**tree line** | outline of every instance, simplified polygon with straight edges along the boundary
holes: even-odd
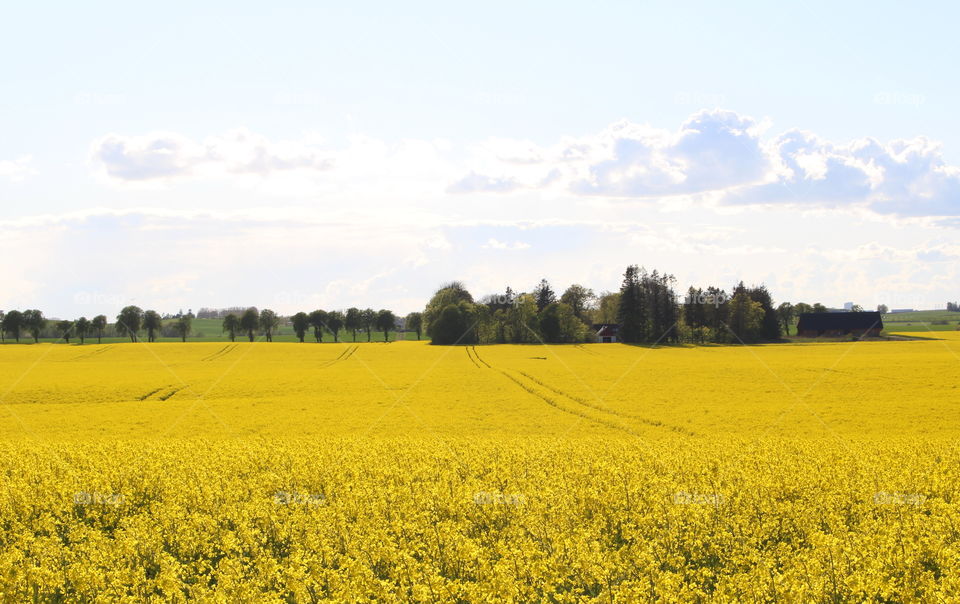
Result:
[[[452,281],[437,290],[423,311],[422,320],[425,331],[434,344],[518,343],[576,343],[596,341],[596,330],[604,324],[617,325],[619,342],[644,344],[688,342],[750,343],[780,340],[801,312],[827,312],[825,305],[786,302],[775,307],[772,295],[764,285],[747,286],[741,281],[728,292],[716,286],[689,288],[683,300],[677,294],[675,276],[631,265],[626,268],[619,291],[597,293],[579,284],[570,285],[559,297],[545,278],[528,292],[516,292],[508,286],[503,293],[486,295],[476,300],[461,281]]]
[[[68,343],[75,337],[83,344],[88,337],[96,337],[98,344],[111,327],[116,336],[129,338],[131,342],[138,342],[144,334],[148,342],[155,342],[160,335],[170,330],[184,342],[192,332],[194,316],[192,312],[163,316],[155,310],[144,310],[137,306],[127,306],[121,310],[112,325],[104,314],[88,319],[49,321],[40,310],[34,310],[0,312],[0,341],[11,338],[18,342],[28,335],[36,342],[52,332],[55,337]],[[391,310],[381,310],[350,308],[345,311],[333,311],[315,310],[309,313],[299,312],[287,319],[300,342],[304,342],[309,332],[317,342],[322,342],[324,333],[331,333],[335,341],[340,341],[341,332],[352,333],[352,341],[357,342],[357,333],[366,333],[368,343],[373,340],[373,333],[382,333],[384,341],[389,341],[389,333],[397,327],[398,318]],[[246,336],[251,342],[261,335],[270,342],[285,320],[272,310],[250,307],[238,312],[227,312],[222,321],[222,333],[226,333],[232,342],[239,336]],[[422,333],[421,313],[415,311],[404,318],[406,330],[415,332],[419,341]]]
[[[436,344],[519,343],[578,343],[595,341],[598,325],[617,324],[619,341],[630,343],[718,343],[775,341],[787,334],[800,313],[828,312],[825,305],[783,302],[775,308],[771,294],[764,285],[748,287],[741,281],[728,292],[720,287],[689,287],[682,302],[676,292],[676,279],[671,275],[631,265],[626,268],[619,291],[598,293],[580,284],[572,284],[559,295],[545,278],[528,292],[518,292],[507,286],[504,291],[475,299],[461,281],[449,282],[436,291],[422,312],[413,312],[403,318],[405,330],[415,332],[419,341],[424,332]],[[328,332],[337,343],[346,332],[355,343],[359,332],[372,342],[374,333],[382,333],[384,341],[389,341],[389,332],[397,328],[398,318],[391,310],[353,307],[346,310],[299,312],[287,318],[299,342],[305,342],[308,335],[320,343]],[[26,334],[37,342],[48,327],[63,341],[96,337],[99,344],[109,326],[107,316],[50,322],[39,309],[0,311],[0,339],[12,338],[19,342]],[[151,343],[164,331],[171,331],[184,342],[191,333],[194,313],[179,313],[166,321],[157,311],[128,306],[121,310],[113,327],[118,335],[136,343],[143,332]],[[252,343],[259,334],[270,342],[285,319],[269,309],[235,307],[221,311],[201,309],[205,316],[222,317],[222,331],[233,341],[245,335]],[[960,310],[956,302],[947,304],[948,311]],[[885,314],[887,306],[880,304],[877,311]],[[863,311],[859,305],[851,310]]]

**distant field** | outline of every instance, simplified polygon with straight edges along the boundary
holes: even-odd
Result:
[[[938,331],[954,331],[960,327],[960,313],[941,310],[931,310],[892,314],[888,313],[882,316],[886,332],[898,331],[907,332]],[[944,322],[948,324],[934,324],[934,322]]]
[[[7,601],[110,601],[645,602],[842,602],[951,601],[960,590],[960,405],[960,333],[943,333],[940,340],[799,343],[750,346],[519,345],[438,347],[416,342],[313,345],[211,342],[0,347],[0,474],[6,478],[0,493],[0,586]]]

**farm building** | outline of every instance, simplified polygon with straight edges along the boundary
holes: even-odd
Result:
[[[593,327],[596,332],[597,340],[600,343],[614,343],[618,342],[619,324],[595,324]]]
[[[880,312],[834,312],[832,313],[805,313],[800,315],[797,330],[798,335],[803,337],[836,336],[850,335],[859,336],[879,336],[883,328],[882,318]]]

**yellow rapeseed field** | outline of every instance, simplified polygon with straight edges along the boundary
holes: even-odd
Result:
[[[0,600],[35,601],[530,602],[622,601],[897,602],[956,601],[960,585],[960,333],[940,332],[935,340],[648,348],[617,345],[435,347],[414,341],[385,344],[195,343],[0,346],[0,473]]]

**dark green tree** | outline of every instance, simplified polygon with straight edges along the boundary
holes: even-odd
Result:
[[[239,320],[240,328],[247,333],[250,342],[254,342],[256,332],[260,324],[260,319],[258,310],[254,306],[244,311]]]
[[[181,337],[182,342],[186,342],[187,337],[190,335],[192,328],[192,324],[193,314],[183,314],[175,320],[174,327],[175,332]]]
[[[326,327],[328,312],[319,309],[311,312],[308,317],[310,325],[313,327],[314,335],[316,342],[318,343],[322,342],[323,336],[323,332]]]
[[[36,344],[38,342],[40,337],[47,324],[47,320],[41,311],[36,309],[24,311],[23,315],[25,326],[33,338]]]
[[[475,331],[473,323],[474,316],[476,312],[472,303],[464,301],[448,304],[434,321],[431,336],[432,344],[439,345],[472,344],[476,343]]]
[[[422,324],[422,314],[418,312],[412,312],[407,315],[405,322],[405,329],[409,331],[413,331],[416,333],[418,342],[421,338]]]
[[[389,332],[395,328],[396,324],[396,316],[391,310],[382,309],[377,313],[376,322],[376,328],[384,333],[384,342],[389,342]]]
[[[90,333],[91,329],[91,322],[85,317],[80,317],[76,322],[76,334],[79,339],[82,346],[85,342],[85,337]]]
[[[326,323],[327,328],[333,334],[334,342],[339,342],[339,331],[343,328],[344,322],[344,313],[340,311],[332,311],[327,314]]]
[[[353,342],[356,342],[357,331],[362,330],[362,313],[357,307],[350,307],[345,314],[344,327],[346,330],[351,332]]]
[[[541,312],[549,305],[556,302],[556,296],[554,292],[546,279],[542,279],[532,292],[536,303],[538,312]]]
[[[310,318],[305,312],[297,312],[291,319],[292,325],[295,333],[300,343],[304,343],[305,336],[310,327]]]
[[[239,317],[233,313],[229,313],[224,318],[222,324],[222,331],[227,332],[231,342],[235,342],[237,334],[238,334],[241,328]]]
[[[143,327],[147,332],[148,338],[148,342],[155,342],[157,333],[162,329],[162,320],[160,314],[153,310],[146,310],[143,316]]]
[[[57,332],[61,338],[68,344],[70,343],[70,339],[75,326],[74,322],[69,320],[59,320],[56,325]]]
[[[619,333],[619,340],[628,343],[636,343],[646,341],[646,325],[644,292],[641,287],[641,274],[639,268],[635,265],[630,265],[626,269],[621,287],[617,317],[620,326]]]
[[[590,307],[596,300],[596,296],[592,290],[578,284],[574,284],[566,289],[561,296],[560,301],[570,306],[576,316],[586,323],[587,319],[586,314]]]
[[[138,306],[127,306],[121,310],[117,317],[117,331],[130,337],[131,342],[137,342],[139,333],[144,317],[144,312]]]
[[[2,330],[14,337],[17,343],[19,343],[22,332],[25,327],[25,319],[23,313],[17,310],[11,310],[4,316],[2,324]]]
[[[376,311],[371,308],[368,308],[361,311],[361,323],[363,328],[367,335],[368,342],[370,342],[372,338],[372,332],[376,325],[377,315]]]
[[[795,308],[790,302],[783,302],[776,309],[778,319],[780,322],[783,334],[788,335],[795,316]]]
[[[441,312],[450,304],[457,304],[462,301],[472,305],[474,301],[472,296],[462,283],[458,281],[454,281],[446,284],[436,291],[426,306],[422,315],[424,330],[432,340],[434,337],[432,324],[438,320]]]
[[[103,334],[107,326],[108,322],[106,316],[101,314],[94,317],[91,322],[91,326],[94,332],[96,332],[98,344],[100,344],[102,339]]]
[[[260,311],[259,320],[259,325],[262,332],[265,336],[268,342],[272,342],[273,335],[279,326],[280,320],[274,311],[268,309],[264,309]]]

